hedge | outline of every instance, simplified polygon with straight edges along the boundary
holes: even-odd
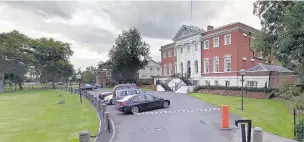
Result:
[[[230,86],[196,86],[198,87],[194,87],[193,91],[196,92],[197,92],[202,89],[215,90],[227,90],[238,91],[242,91],[242,87]],[[258,88],[244,87],[244,91],[253,92],[264,92],[268,93],[273,91],[277,91],[277,89],[269,88]]]

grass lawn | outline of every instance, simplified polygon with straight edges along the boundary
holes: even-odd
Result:
[[[152,91],[152,88],[140,88],[144,91]]]
[[[230,111],[246,119],[251,119],[254,126],[260,127],[265,131],[285,137],[289,138],[293,138],[293,116],[289,109],[285,103],[277,100],[257,99],[248,98],[244,98],[244,107],[245,111],[243,112],[239,110],[241,106],[241,97],[226,96],[214,95],[195,93],[189,95],[209,103],[219,106],[225,105],[229,105]]]
[[[38,90],[34,91],[7,92],[0,94],[0,141],[3,142],[43,142],[78,142],[78,133],[83,130],[88,130],[91,135],[95,135],[99,126],[99,121],[95,111],[88,102],[84,98],[83,104],[79,104],[79,95],[72,95],[68,92],[57,90]],[[56,104],[61,100],[65,100],[65,104]]]

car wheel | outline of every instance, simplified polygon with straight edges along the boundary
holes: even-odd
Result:
[[[113,99],[111,99],[109,103],[111,105],[113,105]]]
[[[169,106],[169,102],[167,101],[166,100],[163,104],[163,108],[168,108]]]
[[[139,108],[137,106],[133,106],[131,109],[131,113],[134,114],[135,114],[139,112]]]

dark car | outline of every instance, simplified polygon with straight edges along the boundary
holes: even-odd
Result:
[[[89,85],[91,85],[95,88],[93,89],[101,88],[101,85],[94,83]]]
[[[83,90],[93,90],[95,87],[92,85],[90,84],[86,84],[80,88]]]
[[[168,108],[170,104],[170,101],[166,99],[158,97],[148,94],[136,94],[138,95],[133,95],[127,96],[119,100],[117,100],[116,106],[116,110],[126,113],[131,113],[135,114],[140,112],[143,111],[161,108]]]

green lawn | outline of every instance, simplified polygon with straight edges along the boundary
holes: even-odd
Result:
[[[95,111],[85,99],[81,105],[79,101],[79,96],[69,94],[71,93],[58,90],[38,90],[34,91],[7,92],[0,94],[0,142],[19,142],[17,141],[27,142],[78,142],[78,135],[81,130],[89,130],[90,134],[93,135],[97,132],[99,125],[98,117]],[[57,104],[59,100],[65,100],[65,104]]]
[[[194,97],[205,101],[206,102],[219,106],[225,105],[229,105],[230,111],[246,119],[251,119],[254,126],[260,127],[265,131],[285,137],[289,138],[293,138],[293,116],[285,103],[277,100],[257,99],[248,98],[244,98],[244,107],[245,111],[243,112],[239,110],[241,107],[241,97],[224,96],[216,95],[203,94],[197,93],[189,94]]]

